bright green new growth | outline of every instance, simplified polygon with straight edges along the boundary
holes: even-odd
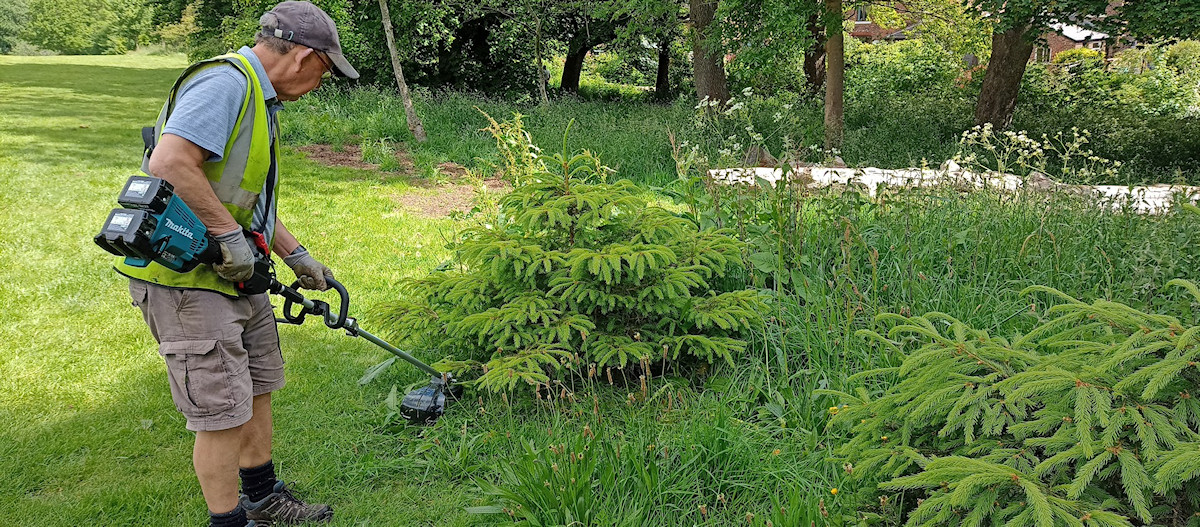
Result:
[[[528,160],[526,179],[500,200],[498,209],[483,222],[459,234],[451,265],[411,283],[412,297],[389,308],[399,333],[442,352],[484,361],[478,386],[492,391],[511,390],[519,384],[547,384],[555,371],[587,364],[591,376],[601,368],[623,368],[638,363],[644,372],[649,362],[691,356],[708,361],[723,360],[730,363],[747,345],[737,337],[757,324],[763,304],[754,290],[718,290],[729,273],[742,265],[743,244],[722,230],[700,229],[693,221],[640,199],[635,185],[627,180],[606,183],[610,170],[588,151],[569,157],[566,152],[542,158],[528,141],[508,141],[497,133],[498,142],[523,147],[524,152],[506,152],[512,160]],[[509,137],[522,137],[518,122],[505,124]],[[442,366],[471,367],[473,362],[445,362]],[[502,128],[493,121],[493,133]]]
[[[1141,524],[1194,525],[1200,516],[1200,403],[1191,392],[1200,384],[1200,326],[1187,327],[1175,317],[1140,312],[1123,304],[1101,300],[1088,305],[1050,288],[1032,286],[1025,293],[1044,293],[1059,303],[1046,310],[1043,324],[1011,343],[937,312],[913,318],[882,314],[879,321],[892,325],[886,336],[865,330],[862,334],[906,355],[900,368],[861,373],[857,380],[895,376],[899,380],[878,398],[837,393],[852,405],[837,411],[832,423],[851,426],[853,438],[838,451],[852,463],[854,478],[886,481],[864,498],[893,508],[885,516],[910,508],[906,525],[1132,525],[1131,518]],[[1200,299],[1200,291],[1191,282],[1171,281]],[[910,491],[897,504],[886,491]]]

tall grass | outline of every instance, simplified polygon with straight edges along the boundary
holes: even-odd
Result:
[[[856,189],[825,189],[807,197],[794,188],[715,187],[722,211],[711,213],[744,235],[754,248],[781,263],[759,267],[752,279],[776,297],[774,323],[765,325],[752,357],[727,374],[734,385],[745,387],[736,399],[754,410],[761,420],[820,436],[834,401],[809,395],[817,388],[841,388],[847,377],[866,369],[893,365],[895,358],[867,346],[852,335],[856,330],[873,327],[874,316],[882,312],[915,313],[941,311],[994,334],[1011,335],[1028,330],[1042,316],[1018,292],[1029,285],[1049,285],[1081,299],[1113,299],[1141,307],[1159,307],[1165,304],[1190,312],[1189,301],[1162,289],[1170,279],[1200,276],[1200,222],[1194,215],[1174,212],[1158,216],[1141,215],[1118,203],[1063,194],[1003,194],[991,191],[961,193],[952,189],[890,191],[871,201]]]
[[[675,167],[670,155],[667,132],[687,126],[693,112],[687,104],[657,105],[636,101],[587,101],[568,97],[555,100],[547,105],[522,104],[475,95],[451,92],[436,93],[418,92],[415,102],[429,137],[427,143],[415,143],[408,131],[400,99],[389,91],[370,88],[357,88],[348,90],[328,89],[290,106],[285,139],[293,143],[358,144],[363,141],[385,140],[405,143],[417,166],[447,162],[458,163],[488,176],[494,173],[497,162],[494,139],[484,130],[488,121],[476,108],[502,120],[521,112],[536,145],[559,145],[567,124],[574,120],[569,149],[589,148],[606,163],[636,177],[639,182],[660,185],[674,179]]]

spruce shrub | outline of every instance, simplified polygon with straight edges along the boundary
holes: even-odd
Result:
[[[427,276],[408,282],[409,297],[386,309],[397,335],[409,337],[413,343],[464,359],[443,361],[440,366],[461,371],[479,368],[478,387],[493,391],[511,390],[520,384],[543,386],[563,367],[580,375],[612,374],[605,369],[637,367],[644,374],[650,365],[686,357],[729,362],[747,346],[738,336],[756,326],[763,303],[757,291],[744,289],[735,277],[742,275],[743,244],[724,230],[701,229],[693,220],[646,202],[630,180],[607,182],[612,171],[590,152],[568,155],[565,142],[563,152],[546,158],[527,139],[518,120],[490,127],[511,166],[519,166],[527,174],[491,213],[476,216],[477,224],[462,231],[452,245],[453,259]]]
[[[1193,394],[1200,382],[1200,326],[1187,325],[1176,317],[1140,311],[1105,299],[1086,304],[1054,289],[1038,286],[1025,290],[1052,299],[1036,329],[1010,340],[971,327],[943,313],[934,312],[921,316],[880,315],[879,321],[890,329],[883,334],[865,330],[858,333],[903,356],[901,366],[864,372],[850,379],[864,385],[855,393],[825,391],[840,396],[847,405],[830,408],[832,426],[850,427],[852,438],[839,449],[847,470],[860,484],[866,524],[906,522],[906,525],[1194,525],[1200,522],[1200,403]],[[867,388],[885,379],[896,379],[880,396],[871,396]],[[1200,301],[1200,291],[1190,281],[1171,281]]]

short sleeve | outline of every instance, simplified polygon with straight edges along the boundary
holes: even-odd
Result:
[[[175,107],[162,131],[184,138],[211,153],[208,161],[213,162],[220,160],[238,118],[248,87],[246,78],[231,65],[220,65],[202,70],[185,83],[177,93]]]

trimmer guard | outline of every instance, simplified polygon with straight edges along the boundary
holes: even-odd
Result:
[[[447,376],[433,376],[427,386],[411,391],[405,395],[401,403],[400,416],[413,423],[431,425],[445,412],[446,406],[450,403],[458,400],[462,394],[462,387],[453,384],[453,380]]]

